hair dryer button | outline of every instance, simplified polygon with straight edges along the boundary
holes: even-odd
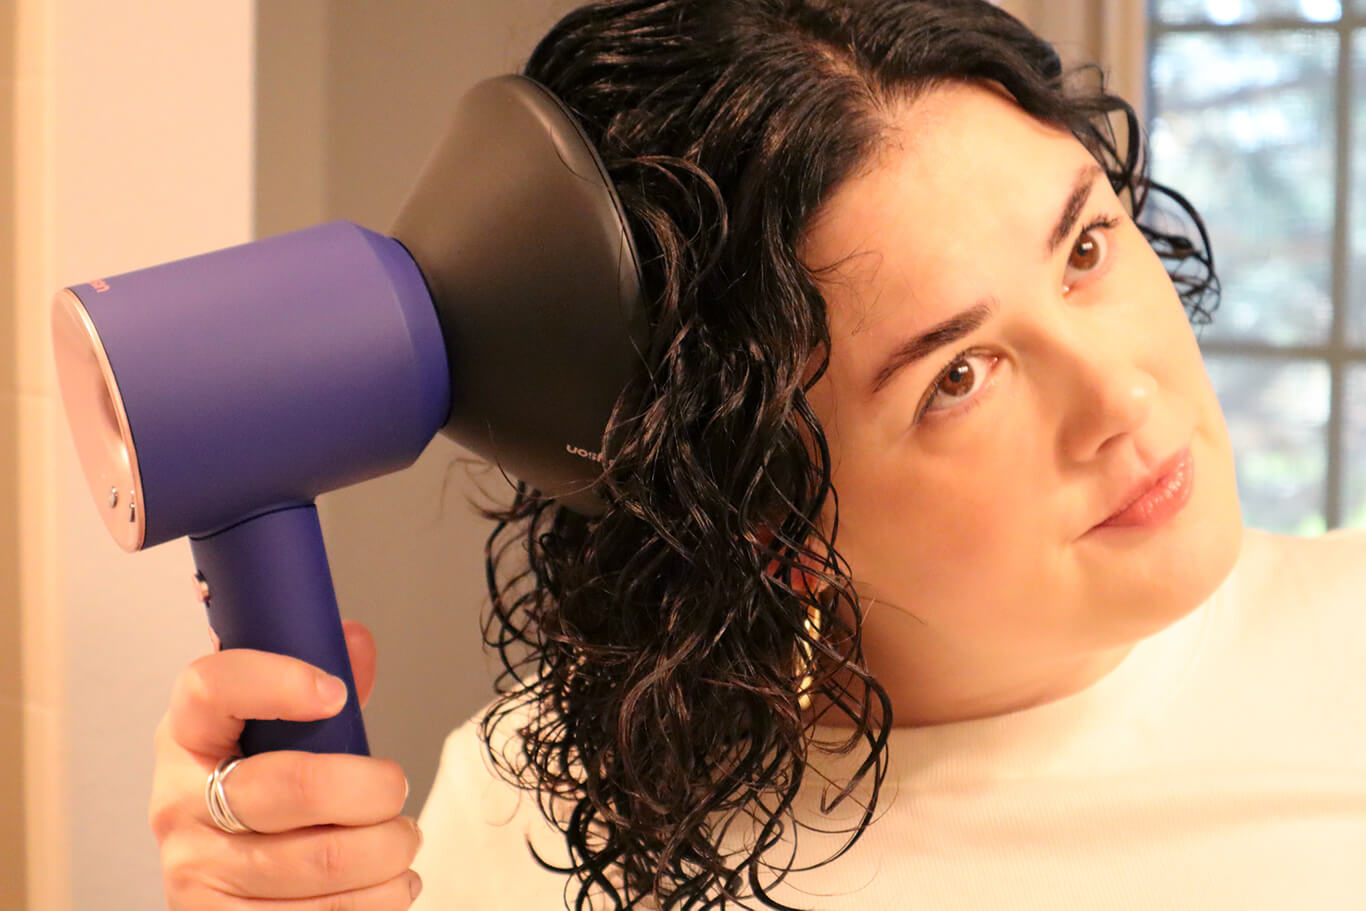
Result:
[[[108,498],[108,507],[111,509],[117,507],[119,494],[117,487],[111,487]]]
[[[194,578],[195,596],[207,607],[211,599],[211,592],[207,581],[201,572],[196,571]]]

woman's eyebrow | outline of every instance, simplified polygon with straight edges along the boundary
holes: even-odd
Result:
[[[1098,164],[1092,163],[1081,168],[1077,175],[1060,217],[1048,240],[1046,258],[1053,256],[1058,248],[1071,233],[1088,199],[1096,180],[1105,173]]]
[[[954,315],[901,345],[888,356],[874,376],[868,392],[868,398],[872,400],[897,372],[909,365],[924,358],[939,348],[949,344],[974,331],[986,322],[995,312],[995,299],[984,299],[968,309]]]

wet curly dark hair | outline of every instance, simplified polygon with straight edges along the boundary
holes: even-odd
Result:
[[[893,717],[888,695],[863,666],[860,609],[836,541],[838,511],[826,439],[805,395],[829,365],[826,305],[798,252],[803,233],[835,188],[869,162],[888,129],[887,109],[948,80],[995,80],[1033,117],[1069,130],[1096,157],[1137,221],[1155,190],[1171,203],[1163,225],[1139,224],[1165,263],[1193,323],[1207,323],[1219,291],[1204,227],[1185,199],[1148,179],[1140,123],[1128,103],[1106,92],[1097,67],[1065,74],[1054,49],[986,0],[600,0],[566,15],[535,48],[524,73],[552,90],[578,118],[614,180],[641,255],[651,334],[648,375],[623,393],[612,416],[600,487],[608,508],[598,517],[581,516],[520,483],[509,506],[480,510],[496,523],[485,550],[491,610],[482,622],[484,639],[502,658],[497,698],[479,722],[486,744],[499,724],[518,719],[516,756],[489,749],[500,773],[537,789],[541,811],[564,833],[572,860],[565,872],[578,909],[604,897],[616,908],[746,908],[743,885],[767,908],[788,908],[767,893],[787,872],[764,857],[787,832],[796,793],[814,774],[812,720],[800,705],[799,679],[806,670],[821,713],[842,712],[853,731],[831,753],[867,752],[849,782],[834,784],[833,806],[867,783],[872,791],[843,850],[853,845],[874,817]],[[728,854],[720,849],[727,824],[748,819],[759,827],[755,844]],[[835,509],[828,536],[819,525],[828,498]],[[795,645],[805,641],[815,660],[794,663]],[[826,584],[829,597],[814,595],[801,576]],[[820,636],[806,626],[809,611],[820,617]]]

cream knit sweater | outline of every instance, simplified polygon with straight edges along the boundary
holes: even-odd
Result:
[[[1366,909],[1366,531],[1342,531],[1307,540],[1247,529],[1240,557],[1231,575],[1202,607],[1138,645],[1114,671],[1086,690],[1049,704],[987,719],[891,731],[888,773],[873,825],[844,856],[830,864],[790,876],[771,893],[787,904],[810,909],[965,911],[1124,909],[1135,911],[1293,909]],[[415,909],[560,909],[567,880],[535,865],[524,842],[528,832],[541,855],[561,864],[567,857],[562,838],[540,818],[534,801],[489,774],[472,719],[448,736],[433,790],[420,818],[426,843],[414,866],[426,883]],[[815,781],[797,808],[798,821],[828,829],[846,828],[859,814],[846,803],[823,821]],[[795,866],[818,862],[835,854],[848,837],[800,831]],[[852,766],[825,758],[827,772],[842,781]],[[773,852],[771,862],[786,867],[788,854]]]

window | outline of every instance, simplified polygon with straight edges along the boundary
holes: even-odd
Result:
[[[1206,220],[1224,295],[1213,324],[1199,329],[1201,347],[1232,433],[1246,524],[1281,532],[1310,535],[1332,527],[1366,527],[1366,0],[1149,0],[1149,102],[1153,177],[1188,196]]]

